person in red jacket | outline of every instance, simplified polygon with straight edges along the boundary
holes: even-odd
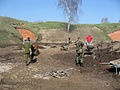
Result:
[[[90,44],[92,43],[92,38],[91,34],[86,37],[86,42],[87,50],[89,51],[90,50],[89,45]]]

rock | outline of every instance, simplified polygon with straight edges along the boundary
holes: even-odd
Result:
[[[46,72],[45,74],[39,74],[33,75],[33,78],[40,78],[49,80],[50,78],[50,76],[56,78],[65,78],[69,76],[69,75],[68,71],[71,70],[73,70],[73,68],[67,68],[69,69],[61,70],[54,70],[50,72]]]
[[[68,72],[65,70],[58,70],[50,72],[50,76],[54,77],[55,78],[64,78],[69,76]]]

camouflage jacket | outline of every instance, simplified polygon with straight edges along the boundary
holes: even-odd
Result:
[[[79,40],[78,39],[75,43],[76,47],[76,52],[79,53],[83,53],[83,49],[84,43]]]
[[[31,45],[29,41],[25,41],[27,42],[24,42],[25,53],[30,53],[30,51]]]

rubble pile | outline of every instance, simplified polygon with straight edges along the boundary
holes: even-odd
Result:
[[[70,69],[60,70],[53,70],[50,72],[43,73],[41,74],[37,74],[32,77],[35,78],[40,78],[47,79],[51,77],[56,78],[65,78],[69,76],[69,72],[67,71],[72,70],[74,69],[72,68],[68,68]]]
[[[50,71],[49,75],[55,78],[64,78],[69,76],[69,73],[65,70],[55,70],[51,72]]]

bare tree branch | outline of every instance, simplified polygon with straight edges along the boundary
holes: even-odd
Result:
[[[70,23],[76,20],[77,18],[78,20],[77,16],[78,18],[78,12],[81,7],[82,3],[82,0],[58,0],[58,7],[63,9],[64,13],[68,18],[68,33],[70,28]]]

